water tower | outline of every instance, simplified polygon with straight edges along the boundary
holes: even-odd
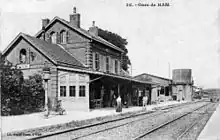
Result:
[[[190,69],[174,69],[172,72],[172,78],[173,82],[172,85],[173,91],[173,95],[176,96],[177,100],[184,100],[191,101],[192,99],[193,85],[192,74],[192,70]]]

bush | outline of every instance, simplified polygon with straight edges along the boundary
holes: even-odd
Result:
[[[2,69],[1,84],[1,111],[2,115],[10,115],[10,112],[21,112],[19,108],[18,107],[21,103],[20,97],[22,93],[21,91],[22,91],[23,78],[23,74],[20,70],[14,69],[8,66],[6,66]]]
[[[1,83],[1,113],[3,116],[10,115],[18,115],[23,114],[40,111],[43,108],[44,104],[44,94],[43,81],[40,74],[36,74],[32,76],[29,76],[28,80],[23,78],[23,74],[21,70],[14,68],[13,68],[9,65],[3,65],[5,66],[1,66],[2,70]]]
[[[42,110],[42,109],[44,106],[44,95],[43,80],[41,76],[42,75],[36,74],[32,76],[29,76],[29,79],[25,80],[24,80],[22,92],[23,92],[23,96],[22,97],[21,96],[22,100],[26,103],[21,106],[23,110],[30,113],[31,112],[36,112]]]

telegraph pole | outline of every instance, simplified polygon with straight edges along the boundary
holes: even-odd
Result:
[[[170,80],[170,62],[168,62],[168,74]]]

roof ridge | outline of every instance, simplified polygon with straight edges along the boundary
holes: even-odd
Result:
[[[91,35],[88,31],[82,28],[77,28],[73,26],[67,21],[64,19],[57,16],[55,16],[47,25],[45,28],[46,28],[53,22],[57,19],[58,20],[62,22],[68,26],[72,28],[85,36],[89,38],[97,41],[106,45],[115,49],[119,51],[124,52],[124,50],[108,41],[103,38],[99,36],[95,36]],[[42,28],[35,36],[36,37],[42,32]]]
[[[168,80],[172,81],[172,79],[159,76],[147,73],[143,73],[135,76],[133,77],[135,78],[142,75],[147,75],[155,77],[162,79]]]

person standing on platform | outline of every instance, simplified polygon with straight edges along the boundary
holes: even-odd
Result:
[[[116,100],[117,104],[116,108],[116,112],[122,112],[122,107],[120,94]]]
[[[114,99],[115,101],[114,96],[114,90],[110,90],[110,107],[114,107]]]
[[[143,109],[146,110],[147,110],[147,109],[148,95],[147,97],[147,95],[143,97]]]

